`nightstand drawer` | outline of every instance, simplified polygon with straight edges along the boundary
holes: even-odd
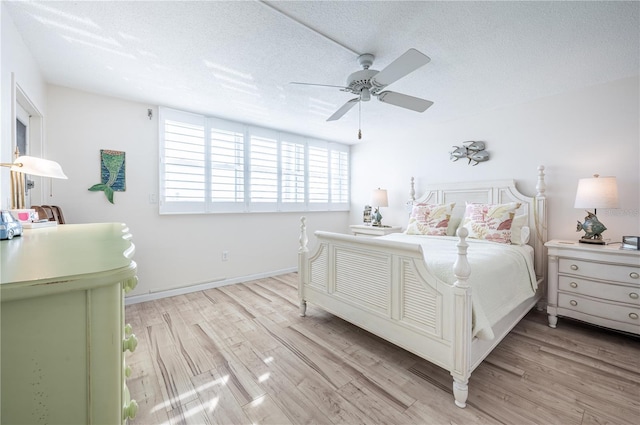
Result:
[[[634,325],[640,326],[640,308],[636,307],[619,305],[606,303],[598,300],[594,300],[586,298],[573,294],[558,293],[558,307],[583,313],[594,316]]]
[[[570,292],[616,302],[628,303],[640,307],[640,285],[636,286],[627,286],[610,284],[569,276],[559,276],[559,290],[565,292]]]
[[[609,264],[603,264],[594,262],[584,261],[576,259],[559,258],[559,273],[564,274],[571,274],[596,280],[600,279],[610,281],[615,281],[623,283],[636,284],[640,285],[640,268],[621,265]]]

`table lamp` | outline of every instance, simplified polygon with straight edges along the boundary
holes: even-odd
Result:
[[[22,174],[63,179],[67,179],[67,177],[58,163],[50,160],[28,156],[18,156],[13,163],[0,163],[0,166],[10,167],[11,171],[11,192],[12,196],[11,205],[11,209],[21,209],[25,208],[25,200],[24,177],[19,174]]]
[[[597,218],[597,208],[618,208],[618,194],[616,177],[600,177],[597,173],[591,178],[587,178],[579,179],[574,208],[594,209],[593,213],[588,211],[584,223],[578,221],[577,227],[577,231],[585,230],[585,235],[578,241],[583,243],[598,244],[605,244],[601,234],[607,229]]]
[[[372,226],[382,227],[382,216],[380,213],[380,207],[388,207],[388,200],[387,191],[383,189],[377,188],[379,189],[374,190],[372,194],[371,200],[371,204],[377,206],[373,215],[373,221]]]

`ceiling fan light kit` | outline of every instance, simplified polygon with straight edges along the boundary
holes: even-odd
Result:
[[[367,102],[373,97],[377,97],[379,101],[389,104],[418,112],[423,112],[433,105],[432,101],[392,91],[383,91],[384,88],[430,62],[430,58],[412,47],[381,71],[370,69],[375,59],[374,55],[368,53],[360,55],[357,60],[362,69],[350,74],[344,87],[321,84],[292,82],[292,84],[312,85],[326,87],[336,87],[343,91],[359,96],[349,100],[327,119],[327,121],[334,121],[339,119],[347,113],[356,103]],[[359,139],[362,132],[359,131]]]

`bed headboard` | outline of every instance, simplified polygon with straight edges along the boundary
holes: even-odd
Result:
[[[456,202],[453,212],[453,216],[463,216],[466,202],[481,203],[496,203],[518,202],[522,204],[517,211],[517,215],[526,214],[528,218],[528,225],[531,232],[528,244],[534,248],[535,262],[534,266],[538,280],[546,281],[546,254],[544,248],[547,236],[546,196],[545,197],[546,185],[544,179],[544,166],[540,165],[537,169],[536,195],[528,196],[520,192],[517,188],[514,180],[496,180],[430,184],[425,190],[423,195],[417,198],[415,197],[414,178],[411,179],[410,197],[408,205],[416,203],[429,203],[438,204]]]

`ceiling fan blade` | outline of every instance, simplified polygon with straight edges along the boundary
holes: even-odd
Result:
[[[430,58],[422,53],[415,49],[411,48],[406,52],[374,76],[371,79],[371,84],[376,88],[380,89],[396,81],[430,62]]]
[[[359,98],[355,98],[348,101],[340,108],[330,117],[326,120],[328,121],[332,121],[340,119],[343,115],[347,113],[359,100]]]
[[[432,106],[434,102],[400,93],[389,91],[383,91],[377,95],[379,101],[419,112],[423,112],[431,106]]]
[[[309,83],[299,82],[291,82],[288,84],[303,85],[315,86],[328,87],[343,89],[345,89],[348,87],[332,85],[322,84]]]

